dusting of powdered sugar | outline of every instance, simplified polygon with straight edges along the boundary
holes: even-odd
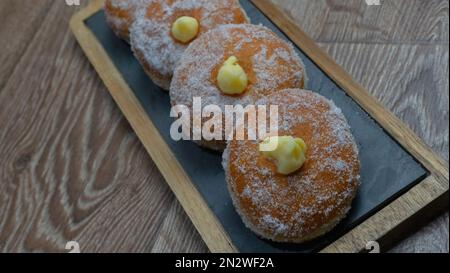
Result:
[[[292,83],[291,88],[299,88],[304,80],[304,70],[302,62],[292,46],[280,39],[268,28],[258,25],[251,25],[247,24],[235,25],[230,24],[221,26],[208,32],[191,44],[184,54],[174,74],[170,92],[172,104],[181,104],[191,106],[193,97],[201,97],[204,105],[214,104],[220,106],[223,110],[225,105],[241,105],[245,106],[251,104],[266,94],[279,91],[279,86],[288,82]],[[224,46],[230,41],[236,41],[231,47],[231,52],[239,52],[242,47],[257,43],[261,45],[251,58],[254,73],[256,78],[244,95],[236,97],[223,94],[211,77],[212,71],[223,63],[230,53],[225,51]],[[268,44],[283,45],[272,49],[273,53],[269,56]],[[281,60],[284,65],[280,65]]]
[[[131,42],[133,51],[139,56],[143,56],[147,66],[154,70],[158,71],[162,76],[171,77],[175,68],[187,46],[186,44],[179,43],[174,40],[170,34],[171,30],[173,15],[183,11],[201,10],[201,17],[199,20],[201,32],[205,32],[210,29],[215,28],[218,24],[239,23],[231,10],[241,9],[237,0],[198,0],[194,1],[178,0],[169,1],[153,0],[149,0],[149,5],[156,3],[161,7],[162,18],[150,18],[145,9],[141,10],[136,13],[136,18],[130,30]],[[229,12],[217,12],[226,8]],[[246,14],[242,11],[245,18]]]
[[[106,8],[105,7],[107,22],[115,29],[126,29],[130,27],[134,20],[135,14],[137,11],[145,9],[146,5],[152,0],[109,0],[105,2]],[[123,18],[117,16],[108,9],[108,6],[116,10],[119,10],[129,14],[130,18]]]
[[[300,124],[311,126],[312,135],[307,142],[308,147],[307,160],[304,167],[298,172],[288,176],[281,176],[275,172],[261,167],[257,160],[260,156],[256,145],[251,141],[231,141],[223,154],[223,163],[226,173],[228,185],[234,204],[248,226],[260,234],[273,239],[278,238],[280,231],[286,240],[296,240],[306,237],[312,233],[325,227],[329,230],[341,219],[347,212],[359,186],[359,167],[358,149],[350,128],[342,112],[334,103],[315,93],[303,90],[287,90],[273,96],[256,101],[258,105],[278,105],[280,121],[279,126],[280,134],[293,134],[293,130]],[[236,185],[238,177],[244,185]],[[231,167],[234,175],[230,175]]]

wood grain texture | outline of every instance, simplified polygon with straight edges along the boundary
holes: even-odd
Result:
[[[131,129],[114,103],[71,34],[67,29],[70,16],[75,10],[64,5],[60,1],[53,2],[35,36],[0,94],[1,105],[0,110],[0,156],[1,160],[0,177],[0,251],[63,251],[67,240],[79,240],[82,251],[150,251],[166,215],[166,210],[175,200],[170,190]]]
[[[44,0],[33,8],[29,9],[23,9],[23,7],[27,6],[26,0],[19,0],[15,1],[0,1],[0,18],[2,26],[0,29],[0,48],[3,50],[0,54],[0,63],[2,64],[0,67],[0,91],[4,86],[5,82],[7,81],[18,62],[20,58],[28,47],[30,42],[34,37],[44,18],[46,13],[52,2],[51,0]],[[27,22],[27,24],[23,24],[22,22]]]
[[[0,5],[14,8],[15,12],[5,12],[0,18],[1,23],[9,22],[8,30],[0,29],[0,43],[15,45],[1,53],[0,100],[0,251],[63,251],[66,240],[80,240],[82,251],[124,251],[205,252],[206,247],[141,145],[113,102],[105,88],[68,31],[68,19],[78,9],[65,6],[63,1],[40,1],[31,3],[25,0],[3,0]],[[282,8],[289,10],[296,21],[312,36],[360,82],[400,117],[436,151],[448,160],[448,115],[448,77],[442,78],[441,64],[448,72],[448,1],[410,1],[410,11],[399,17],[387,10],[377,13],[357,1],[277,0]],[[397,247],[394,251],[448,252],[448,214],[432,223]],[[409,75],[409,84],[391,86],[402,73]],[[396,62],[404,60],[414,66],[411,74]],[[390,79],[379,81],[373,76],[380,74]],[[384,59],[385,51],[390,52],[392,60]],[[409,0],[392,0],[399,6]],[[426,91],[429,85],[435,86],[432,93]],[[391,73],[389,69],[396,65],[397,73]],[[373,67],[367,63],[367,57],[375,63]],[[414,24],[413,32],[404,30]],[[360,51],[372,53],[369,58]],[[414,106],[408,106],[407,101],[412,101]]]
[[[449,34],[448,12],[449,6],[448,0],[381,0],[382,6],[369,6],[362,0],[271,0],[301,26],[303,30],[311,36],[315,41],[320,42],[340,43],[344,42],[355,43],[383,43],[392,44],[401,43],[424,44],[448,44]]]

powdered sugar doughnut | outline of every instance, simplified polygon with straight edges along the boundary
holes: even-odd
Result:
[[[144,8],[146,3],[150,0],[106,0],[104,9],[107,23],[118,37],[129,42],[129,30],[131,26],[134,21],[134,16],[137,9]]]
[[[358,157],[358,150],[348,124],[341,111],[332,102],[313,92],[301,90],[287,90],[256,102],[260,105],[279,105],[279,135],[289,135],[302,138],[308,146],[307,160],[300,170],[288,176],[277,174],[275,163],[260,154],[258,148],[260,141],[230,141],[223,157],[223,164],[229,189],[234,205],[247,227],[262,237],[275,241],[301,243],[315,238],[332,230],[346,215],[356,194],[359,184],[360,163]]]
[[[251,104],[262,97],[275,93],[288,88],[304,88],[306,77],[303,64],[293,47],[267,28],[259,25],[242,24],[240,25],[224,25],[210,31],[192,43],[185,52],[174,74],[170,91],[172,105],[185,105],[192,108],[193,97],[201,97],[203,105],[215,104],[223,108],[227,105],[241,105],[245,106]],[[219,89],[216,78],[219,70],[223,64],[231,56],[236,56],[248,77],[249,83],[245,92],[241,95],[226,95]],[[201,141],[200,145],[215,150],[223,150],[226,145],[226,141]]]
[[[131,42],[132,48],[137,58],[141,63],[147,73],[156,84],[164,89],[168,90],[170,86],[170,82],[175,68],[188,44],[182,43],[174,39],[171,34],[171,28],[173,23],[181,16],[189,16],[197,19],[200,27],[198,37],[209,30],[214,28],[220,25],[234,23],[247,23],[248,19],[246,13],[241,7],[238,0],[173,0],[169,1],[151,0],[146,10],[137,13],[136,20],[131,29]]]

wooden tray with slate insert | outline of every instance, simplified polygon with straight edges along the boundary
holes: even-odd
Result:
[[[362,252],[369,241],[378,241],[383,249],[394,243],[398,236],[417,226],[436,212],[448,207],[448,168],[445,162],[435,154],[407,127],[373,98],[324,52],[297,26],[268,0],[241,0],[242,4],[254,24],[262,24],[272,29],[283,38],[293,43],[304,61],[309,78],[307,89],[313,90],[334,101],[343,111],[348,120],[360,150],[362,184],[352,209],[347,218],[330,233],[309,243],[296,245],[275,243],[261,239],[245,227],[234,209],[226,187],[221,161],[221,155],[207,151],[188,141],[176,142],[170,138],[169,130],[172,120],[169,116],[170,106],[168,93],[156,87],[146,75],[132,53],[128,44],[116,38],[106,24],[103,9],[103,0],[96,0],[72,17],[70,26],[85,53],[107,87],[112,96],[161,172],[198,231],[212,252]]]

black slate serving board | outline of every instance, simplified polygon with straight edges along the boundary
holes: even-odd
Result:
[[[221,163],[221,155],[201,148],[188,141],[174,142],[170,136],[170,126],[173,120],[169,117],[170,107],[168,92],[156,87],[146,75],[132,53],[128,44],[117,38],[106,24],[103,10],[86,19],[86,26],[92,31],[128,84],[154,124],[176,157],[220,222],[239,251],[244,252],[315,252],[319,251],[359,224],[402,194],[414,186],[428,174],[426,170],[386,132],[351,98],[312,62],[303,52],[296,48],[304,62],[309,79],[307,89],[313,90],[334,101],[337,106],[341,108],[349,123],[359,147],[361,166],[361,186],[348,217],[330,233],[311,242],[299,245],[274,243],[260,238],[246,228],[235,211],[228,193]],[[271,29],[288,41],[286,36],[248,0],[241,0],[242,4],[253,24],[262,24]]]

